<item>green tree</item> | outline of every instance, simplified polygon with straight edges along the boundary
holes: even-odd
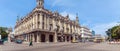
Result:
[[[2,37],[2,39],[4,39],[8,37],[8,33],[5,31],[9,28],[4,27],[0,27],[0,33]]]
[[[113,38],[116,39],[120,39],[120,26],[115,26],[115,28],[112,33]]]
[[[120,26],[115,26],[113,27],[110,29],[109,28],[107,32],[106,30],[106,32],[110,39],[110,37],[113,39],[120,39]]]
[[[112,35],[111,30],[112,29],[108,29],[106,32],[107,36],[108,34],[108,39],[112,38],[111,37],[111,33]]]

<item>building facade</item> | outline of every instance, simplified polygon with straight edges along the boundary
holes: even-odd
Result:
[[[92,36],[95,36],[95,32],[96,31],[92,30]]]
[[[85,40],[87,40],[91,38],[92,38],[92,31],[88,28],[84,26],[82,26],[81,29],[81,38]]]
[[[66,17],[59,14],[57,11],[53,12],[50,11],[44,8],[44,0],[37,0],[37,6],[31,11],[33,12],[31,12],[23,18],[19,19],[18,18],[14,29],[15,37],[15,38],[20,39],[21,39],[27,42],[31,41],[36,42],[69,42],[73,40],[74,39],[75,39],[79,38],[80,34],[80,28],[78,16],[76,16],[76,20],[70,20],[69,15],[66,16]]]

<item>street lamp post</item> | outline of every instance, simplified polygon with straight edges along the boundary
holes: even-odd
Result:
[[[54,41],[56,44],[57,40],[57,27],[55,27],[54,30],[55,32],[54,37]]]
[[[0,39],[2,39],[1,34],[1,29],[0,32]]]
[[[61,38],[60,41],[63,42],[63,28],[60,29],[61,34]]]
[[[109,33],[110,33],[110,42],[112,39],[111,29]]]

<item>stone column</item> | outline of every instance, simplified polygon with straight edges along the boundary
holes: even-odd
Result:
[[[54,30],[55,26],[55,19],[54,21],[55,18],[52,19],[53,23],[52,21],[53,26],[52,30]]]
[[[46,15],[45,13],[44,22],[44,27],[46,31],[47,22],[46,24],[47,18],[46,20]]]
[[[29,33],[28,35],[28,43],[29,41]]]
[[[49,25],[49,16],[47,19],[47,27],[48,31],[50,26]]]
[[[41,22],[40,13],[39,15],[38,18],[39,16],[38,22],[39,20],[39,28],[41,28]]]
[[[64,31],[66,34],[66,23],[64,23]]]
[[[71,42],[71,36],[69,36],[69,42]]]
[[[42,21],[43,17],[41,12],[40,17],[40,29],[42,29],[43,19]]]
[[[73,25],[72,24],[72,34],[74,31]]]
[[[34,29],[36,29],[36,15],[34,15]]]
[[[36,20],[35,18],[36,22],[36,28],[38,28],[38,14],[36,14]]]
[[[49,23],[49,18],[46,14],[46,28],[48,31],[49,25],[48,27]]]
[[[76,39],[74,34],[72,42],[76,42]]]
[[[29,37],[30,35],[29,40],[30,41],[32,41],[32,35],[30,33]]]
[[[69,26],[69,33],[71,33],[70,29],[71,30],[70,28],[70,24],[68,24]]]
[[[27,37],[27,34],[24,36],[26,36],[25,39],[26,43],[28,39]]]
[[[65,42],[67,42],[67,36],[65,36]]]
[[[41,42],[41,34],[39,34],[39,42]]]
[[[33,29],[35,29],[35,18],[33,14]]]
[[[46,43],[49,43],[49,35],[47,34],[46,33],[45,38]]]
[[[58,42],[57,39],[57,32],[55,32],[54,37],[54,41],[55,43]]]
[[[37,43],[41,42],[39,41],[40,39],[39,33],[37,33]]]
[[[27,41],[27,35],[24,35],[23,37],[25,41],[26,43]]]
[[[28,34],[26,34],[26,42],[28,42]]]
[[[29,33],[27,36],[27,42],[29,42]]]

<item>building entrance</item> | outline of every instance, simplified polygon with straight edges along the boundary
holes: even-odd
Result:
[[[49,42],[53,42],[53,35],[49,35]]]
[[[41,42],[45,42],[45,35],[43,34],[41,34]]]
[[[37,41],[37,35],[36,34],[34,35],[35,41],[36,43]]]

